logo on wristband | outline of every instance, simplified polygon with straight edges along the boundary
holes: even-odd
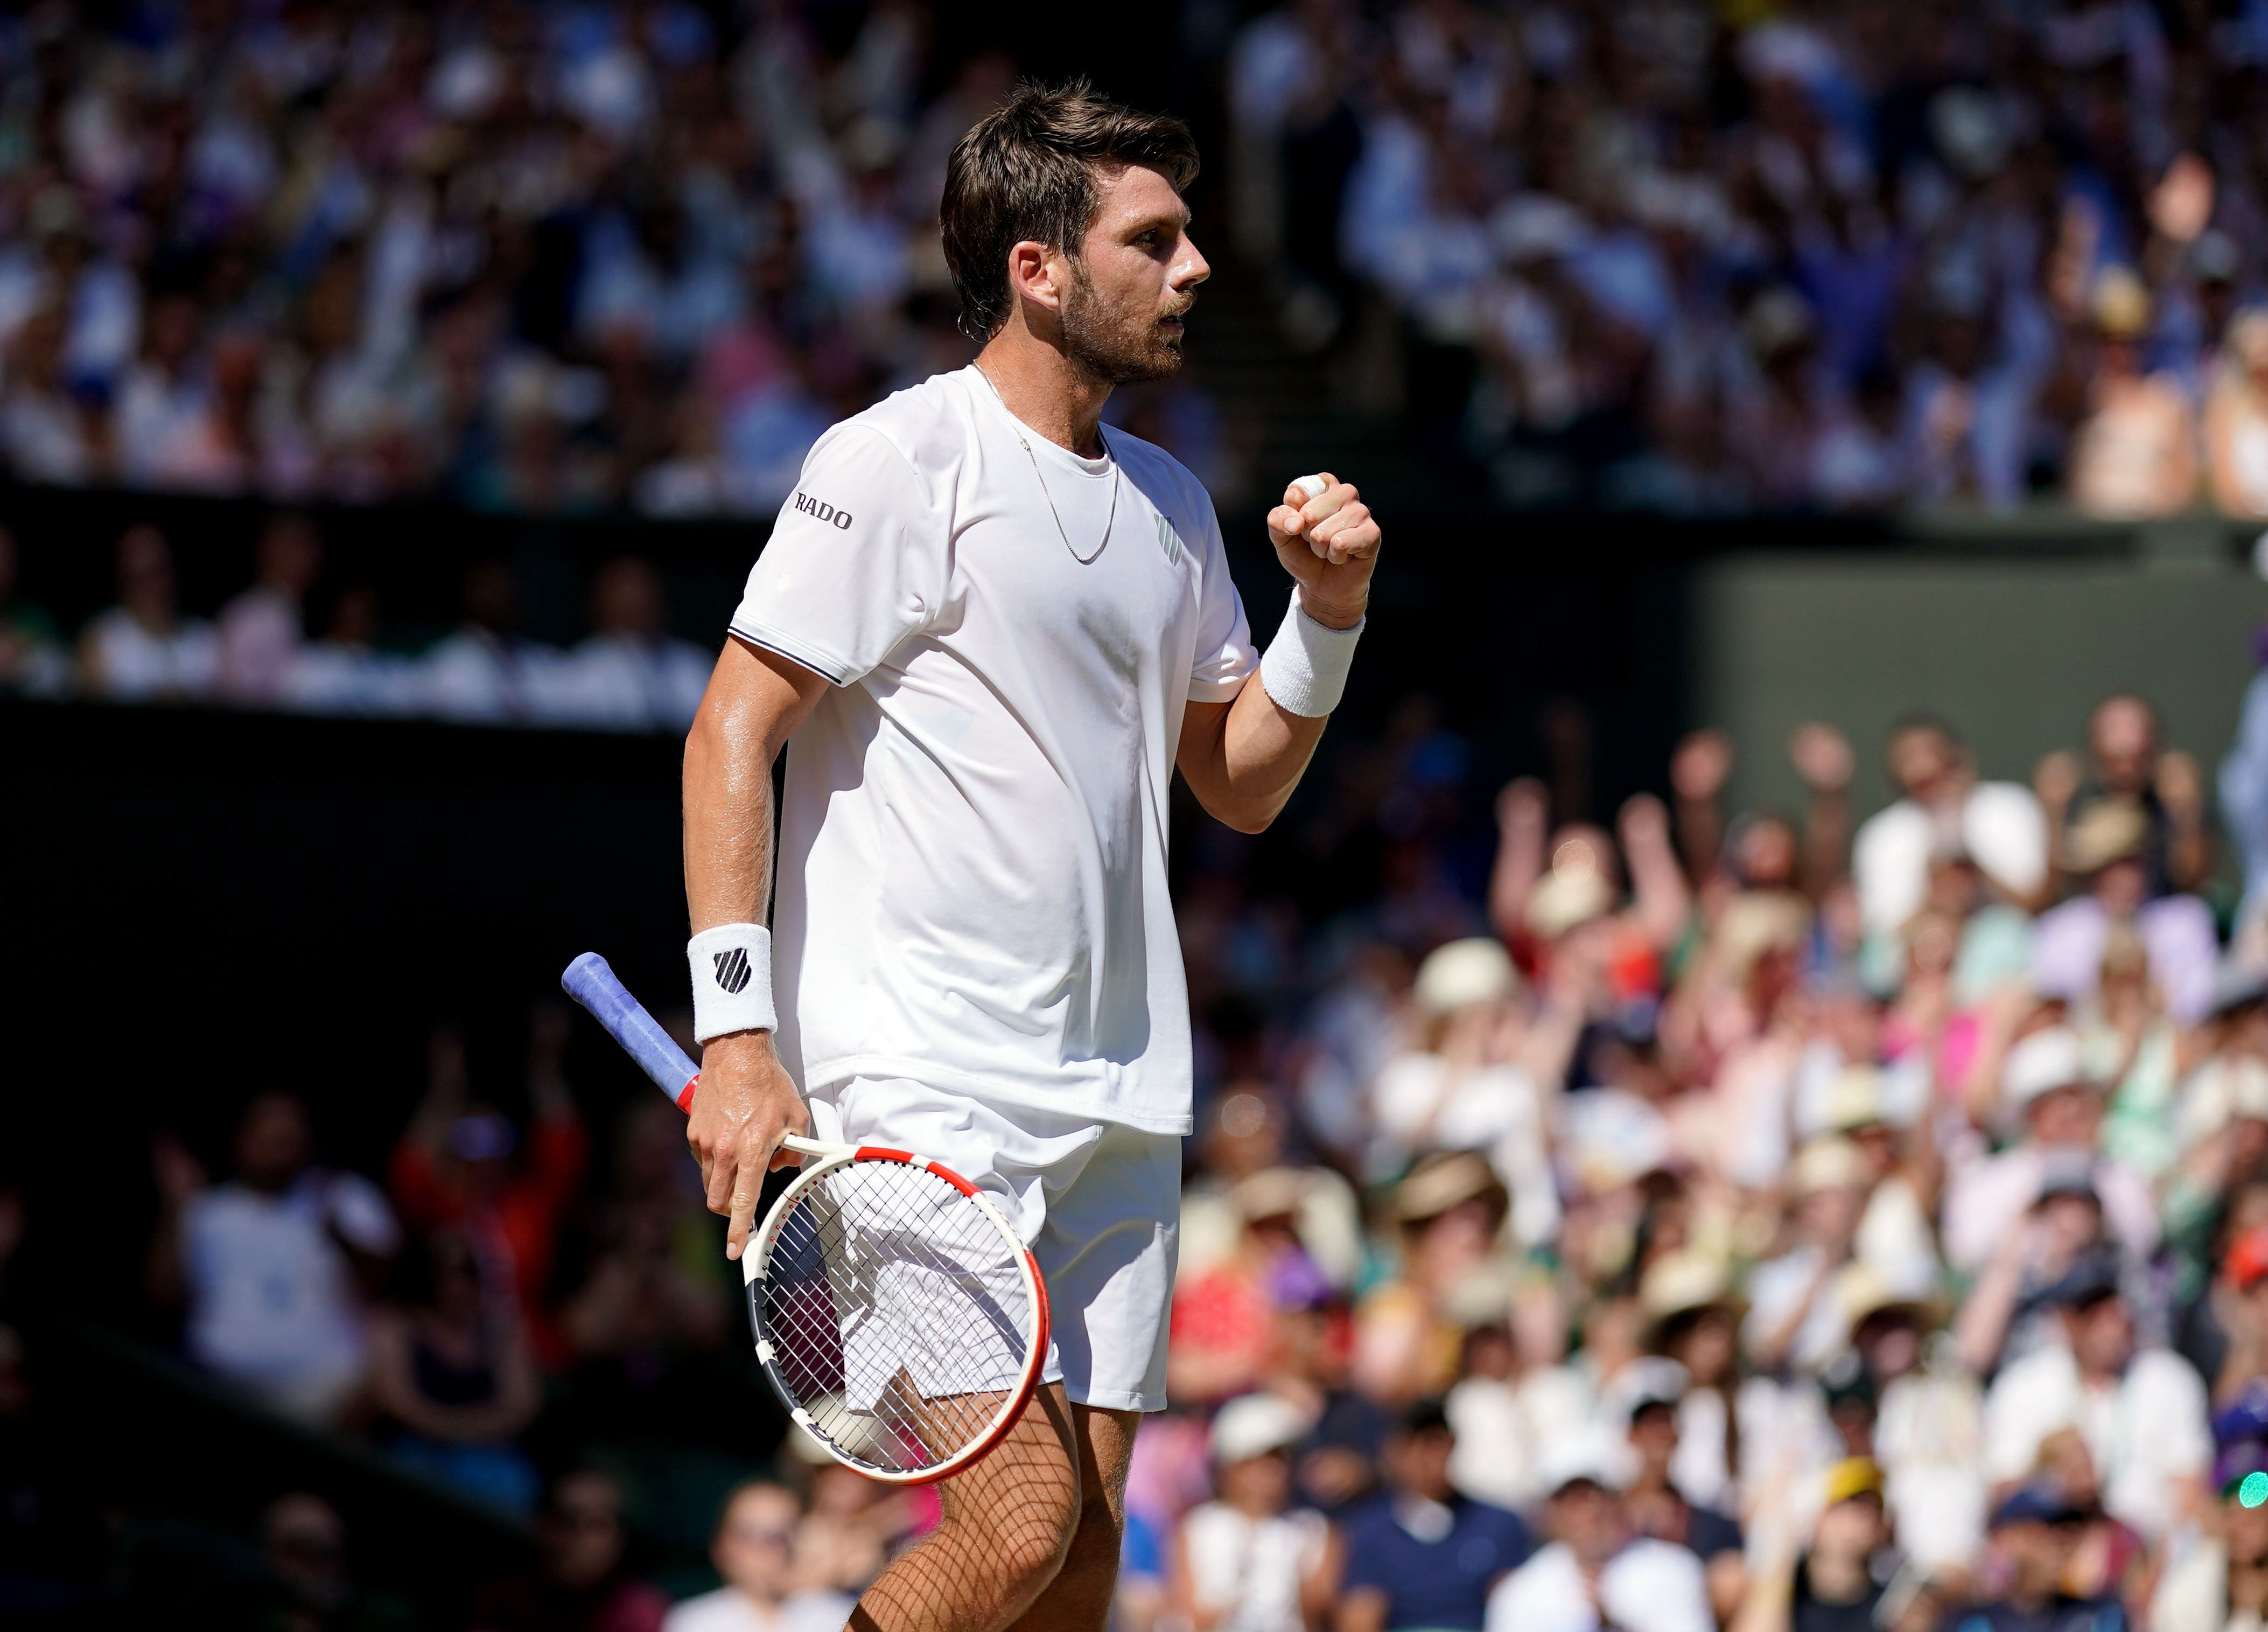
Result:
[[[751,970],[745,949],[736,947],[725,952],[712,955],[718,984],[729,994],[737,995],[747,987],[751,977]]]

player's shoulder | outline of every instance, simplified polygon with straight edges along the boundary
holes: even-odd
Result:
[[[1129,477],[1149,492],[1152,484],[1172,495],[1177,502],[1210,505],[1210,496],[1196,475],[1164,447],[1112,425],[1107,431],[1109,452],[1118,460]]]
[[[967,369],[934,375],[896,391],[835,425],[820,441],[822,448],[832,443],[878,441],[894,448],[917,469],[932,462],[939,450],[965,446],[971,419]]]

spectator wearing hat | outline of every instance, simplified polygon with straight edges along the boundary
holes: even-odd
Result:
[[[1447,1307],[1453,1294],[1471,1277],[1491,1274],[1486,1263],[1497,1244],[1509,1207],[1507,1193],[1486,1161],[1473,1152],[1454,1152],[1422,1158],[1397,1186],[1392,1201],[1403,1252],[1400,1273],[1370,1291],[1357,1306],[1353,1381],[1366,1394],[1394,1406],[1443,1393],[1456,1380],[1463,1332]]]
[[[2124,798],[2095,801],[2076,819],[2065,841],[2065,860],[2071,873],[2085,881],[2086,892],[2041,915],[2034,929],[2032,982],[2041,995],[2085,1005],[2095,1001],[2107,958],[2123,930],[2138,941],[2147,959],[2149,980],[2169,1014],[2183,1026],[2204,1019],[2211,1006],[2220,948],[2210,910],[2194,896],[2171,894],[2151,898],[2147,858],[2152,832],[2149,817],[2137,800]]]
[[[1623,1501],[1624,1470],[1610,1436],[1595,1431],[1569,1436],[1558,1448],[1546,1474],[1552,1493],[1545,1514],[1548,1543],[1489,1595],[1487,1632],[1594,1632],[1609,1626],[1625,1632],[1709,1632],[1715,1626],[1701,1560],[1690,1550],[1638,1532]]]
[[[1479,1632],[1487,1618],[1491,1588],[1527,1558],[1532,1546],[1527,1527],[1515,1514],[1459,1494],[1447,1477],[1455,1436],[1440,1401],[1423,1399],[1408,1408],[1385,1446],[1386,1489],[1380,1496],[1343,1522],[1344,1568],[1333,1632]]]
[[[2148,829],[2141,857],[2149,898],[2198,888],[2211,873],[2213,858],[2200,769],[2192,755],[2163,749],[2156,712],[2146,699],[2131,693],[2115,693],[2099,701],[2089,716],[2086,763],[2062,750],[2045,757],[2033,778],[2056,838],[2057,868],[2068,875],[2084,871],[2072,868],[2066,852],[2073,833],[2093,809],[2105,802],[2131,802],[2143,811]]]
[[[1989,1497],[1983,1473],[1982,1392],[1973,1373],[1933,1336],[1944,1317],[1933,1300],[1905,1298],[1874,1282],[1850,1289],[1852,1347],[1875,1395],[1872,1455],[1883,1472],[1886,1496],[1898,1547],[1918,1569],[1929,1577],[1968,1568],[1981,1549]]]
[[[1473,937],[1447,943],[1431,953],[1419,967],[1411,994],[1423,1027],[1419,1045],[1389,1058],[1372,1084],[1372,1116],[1378,1136],[1370,1156],[1374,1171],[1392,1171],[1413,1155],[1441,1150],[1473,1150],[1486,1154],[1512,1197],[1511,1222],[1516,1241],[1528,1248],[1549,1243],[1558,1230],[1559,1205],[1545,1136],[1547,1097],[1556,1095],[1583,1021],[1580,1005],[1558,997],[1531,1020],[1524,1011],[1520,976],[1501,943],[1490,937]]]
[[[2007,1052],[1999,1074],[1999,1104],[2005,1112],[2022,1118],[2023,1136],[2008,1149],[1956,1169],[1948,1182],[1941,1229],[1948,1259],[1953,1268],[1975,1274],[1984,1266],[2037,1200],[2049,1163],[2076,1153],[2085,1160],[2110,1235],[2137,1260],[2154,1251],[2161,1232],[2156,1209],[2145,1183],[2120,1164],[2092,1156],[2101,1118],[2100,1090],[2085,1059],[2080,1037],[2066,1026],[2051,1026],[2026,1036]]]
[[[2124,1632],[2130,1622],[2116,1599],[2073,1596],[2065,1585],[2074,1554],[2083,1540],[2087,1516],[2051,1485],[2020,1485],[2004,1495],[1992,1512],[1990,1527],[1992,1546],[2007,1569],[2007,1586],[2003,1595],[1977,1604],[1953,1619],[1949,1632]]]
[[[2164,1348],[2138,1346],[2132,1311],[2120,1289],[2118,1258],[2099,1250],[2081,1256],[2050,1294],[2059,1312],[2065,1339],[2005,1368],[1991,1386],[1984,1407],[1986,1474],[1994,1483],[2010,1487],[2031,1476],[2048,1436],[2066,1428],[2076,1428],[2092,1459],[2105,1510],[2154,1544],[2191,1508],[2211,1459],[2205,1390],[2190,1363]]]
[[[1292,1402],[1272,1393],[1251,1393],[1228,1401],[1213,1420],[1209,1438],[1217,1496],[1192,1509],[1182,1520],[1181,1544],[1172,1562],[1170,1601],[1195,1632],[1301,1632],[1322,1618],[1330,1603],[1337,1572],[1329,1525],[1319,1512],[1292,1506],[1292,1450],[1312,1425]]]
[[[1315,1307],[1329,1300],[1335,1289],[1303,1246],[1298,1221],[1312,1191],[1325,1180],[1305,1170],[1277,1165],[1243,1177],[1229,1192],[1228,1201],[1239,1221],[1239,1234],[1229,1251],[1198,1266],[1177,1284],[1173,1299],[1167,1382],[1176,1398],[1202,1402],[1225,1399],[1257,1386],[1281,1367],[1286,1335],[1279,1318],[1284,1311]]]
[[[2112,265],[2098,274],[2089,305],[2100,346],[2089,415],[2077,429],[2071,454],[2070,480],[2073,500],[2087,514],[2114,520],[2173,515],[2197,503],[2199,474],[2197,425],[2190,402],[2175,375],[2145,370],[2141,348],[2152,328],[2153,309],[2148,290],[2134,270]]]
[[[1689,1500],[1711,1507],[1729,1508],[1737,1503],[1744,1430],[1754,1426],[1742,1419],[1753,1414],[1756,1390],[1744,1385],[1739,1371],[1739,1333],[1749,1303],[1734,1290],[1722,1260],[1707,1252],[1689,1248],[1662,1256],[1649,1266],[1639,1285],[1638,1305],[1645,1324],[1640,1340],[1646,1350],[1670,1362],[1675,1374],[1650,1385],[1657,1392],[1676,1394],[1678,1441],[1669,1476]],[[1642,1398],[1647,1385],[1640,1385],[1627,1399]]]
[[[1677,1416],[1680,1398],[1666,1390],[1646,1390],[1631,1406],[1628,1440],[1633,1464],[1622,1501],[1635,1532],[1688,1549],[1703,1562],[1711,1606],[1719,1623],[1727,1622],[1745,1595],[1747,1584],[1743,1536],[1738,1521],[1728,1514],[1690,1501],[1676,1485],[1673,1471],[1680,1440]]]
[[[1912,1296],[1926,1292],[1933,1277],[1933,1259],[1899,1253],[1869,1264],[1855,1252],[1875,1172],[1866,1154],[1849,1139],[1816,1140],[1801,1150],[1791,1169],[1786,1190],[1793,1244],[1783,1253],[1756,1266],[1748,1281],[1752,1306],[1744,1325],[1743,1343],[1751,1360],[1767,1371],[1790,1368],[1815,1374],[1844,1350],[1850,1323],[1840,1289],[1845,1277],[1863,1264],[1880,1281]]]
[[[1809,1543],[1787,1567],[1784,1553],[1780,1570],[1760,1580],[1749,1610],[1737,1621],[1738,1632],[1874,1632],[1896,1562],[1886,1510],[1883,1473],[1872,1458],[1854,1456],[1834,1464],[1822,1476],[1819,1512]]]
[[[2268,1477],[2268,1444],[2245,1437],[2225,1445],[2215,1460],[2213,1481],[2220,1498],[2210,1522],[2191,1547],[2173,1557],[2151,1599],[2149,1622],[2153,1632],[2255,1632],[2268,1622],[2268,1503],[2244,1499],[2246,1480]]]

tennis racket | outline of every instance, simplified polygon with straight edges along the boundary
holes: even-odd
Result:
[[[758,1361],[792,1419],[838,1460],[876,1480],[910,1486],[942,1479],[982,1458],[1005,1436],[1036,1390],[1049,1347],[1049,1305],[1035,1260],[991,1200],[964,1177],[914,1152],[876,1147],[836,1145],[791,1135],[782,1142],[806,1160],[752,1237],[740,1261]],[[587,1009],[682,1111],[691,1110],[698,1068],[595,953],[585,953],[563,973],[562,987]]]

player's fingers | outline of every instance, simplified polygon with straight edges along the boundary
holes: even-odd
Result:
[[[707,1207],[713,1213],[723,1214],[729,1212],[732,1191],[739,1164],[736,1141],[729,1136],[718,1140],[704,1162],[704,1192]]]
[[[729,1209],[730,1222],[727,1241],[727,1259],[739,1259],[743,1251],[754,1222],[755,1212],[761,1192],[768,1153],[753,1148],[735,1170]]]
[[[1358,490],[1350,484],[1335,484],[1301,506],[1301,512],[1312,527],[1341,512],[1358,499]]]
[[[1295,504],[1287,503],[1278,506],[1270,513],[1267,523],[1272,532],[1285,539],[1300,536],[1306,529],[1306,520]]]

